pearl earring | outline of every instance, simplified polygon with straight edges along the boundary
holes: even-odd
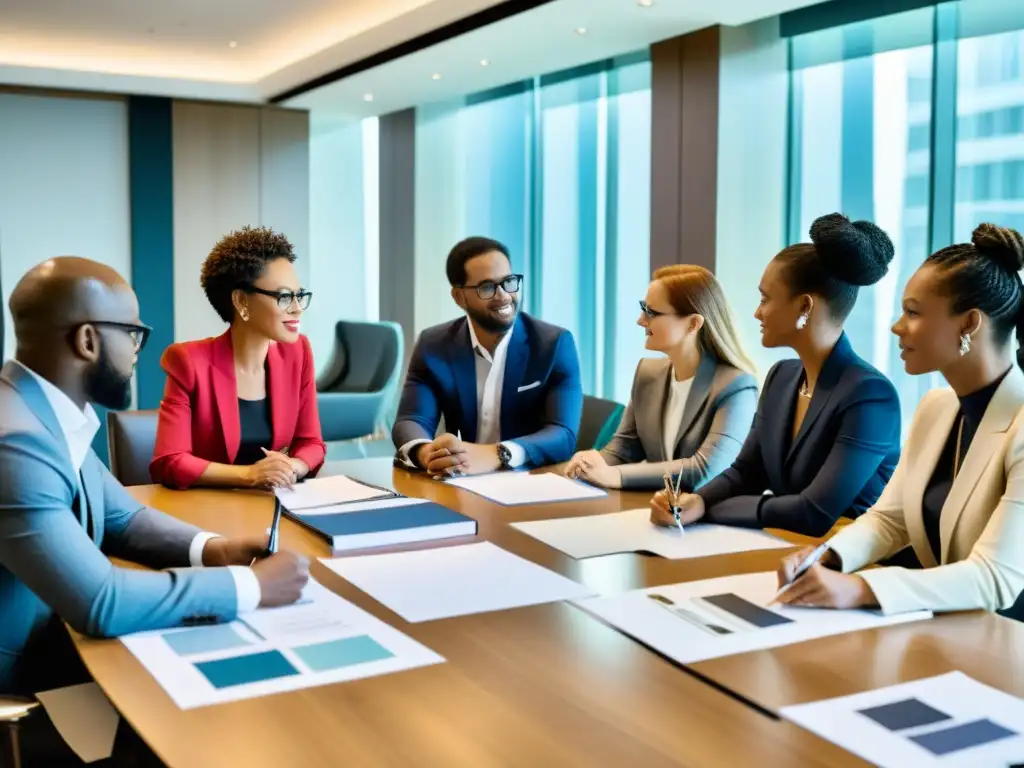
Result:
[[[240,313],[241,319],[245,322],[249,321],[249,316],[248,312],[244,312]]]
[[[796,322],[796,327],[799,331],[806,327],[809,318],[807,312],[799,316]]]
[[[960,336],[960,341],[959,352],[960,356],[965,356],[970,352],[971,346],[971,336],[965,333]]]

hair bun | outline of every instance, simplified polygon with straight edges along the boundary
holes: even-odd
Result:
[[[894,247],[888,235],[874,223],[867,221],[852,222],[843,214],[833,213],[817,218],[810,227],[810,237],[824,269],[833,276],[851,285],[866,286],[878,282],[887,272],[888,266],[894,255]]]
[[[1010,273],[1017,273],[1024,268],[1024,239],[1019,232],[1011,228],[1002,227],[989,223],[982,223],[973,231],[971,241],[979,253],[995,262]]]

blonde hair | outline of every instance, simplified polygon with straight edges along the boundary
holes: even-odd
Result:
[[[698,265],[673,265],[658,269],[652,277],[666,288],[669,301],[675,311],[681,315],[701,315],[705,320],[699,332],[699,340],[703,349],[721,361],[756,377],[756,367],[746,353],[740,340],[734,315],[720,284],[710,271]]]

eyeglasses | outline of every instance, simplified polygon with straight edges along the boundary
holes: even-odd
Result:
[[[648,320],[652,320],[658,317],[677,314],[673,312],[663,312],[651,309],[645,300],[640,300],[639,303],[642,313],[646,316]]]
[[[467,285],[459,286],[463,289],[474,289],[479,297],[485,300],[493,298],[496,293],[499,285],[506,294],[515,294],[519,292],[523,276],[518,274],[508,276],[499,281],[483,281],[475,285]]]
[[[136,354],[140,353],[147,341],[152,331],[150,326],[143,324],[133,324],[108,321],[89,321],[81,325],[92,325],[102,327],[108,327],[118,329],[127,333],[134,343]]]
[[[304,289],[297,292],[287,291],[271,291],[259,288],[249,284],[241,286],[243,290],[274,298],[279,308],[284,309],[289,309],[293,302],[297,302],[299,307],[303,310],[307,309],[310,303],[313,293]]]

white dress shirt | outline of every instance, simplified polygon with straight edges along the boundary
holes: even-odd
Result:
[[[514,330],[514,326],[503,336],[496,347],[493,355],[479,343],[472,321],[467,318],[470,338],[475,360],[477,400],[477,444],[486,445],[501,443],[510,453],[509,467],[516,468],[526,463],[526,453],[522,446],[513,441],[501,441],[500,427],[501,421],[501,402],[507,352]],[[401,447],[399,453],[406,464],[413,466],[410,453],[416,446],[431,441],[421,439],[410,441]]]
[[[94,410],[88,402],[82,410],[60,389],[25,365],[18,363],[39,385],[56,417],[65,440],[74,469],[79,475],[94,438],[101,424]],[[238,613],[255,610],[262,599],[261,589],[257,578],[250,568],[241,566],[228,566],[235,583]],[[190,564],[194,567],[202,567],[202,555],[206,542],[218,535],[202,531],[193,538],[189,551]]]
[[[676,444],[678,440],[683,414],[693,379],[691,378],[679,381],[675,378],[674,369],[670,369],[671,379],[665,411],[663,432],[664,436],[664,459],[668,461],[672,460]]]

